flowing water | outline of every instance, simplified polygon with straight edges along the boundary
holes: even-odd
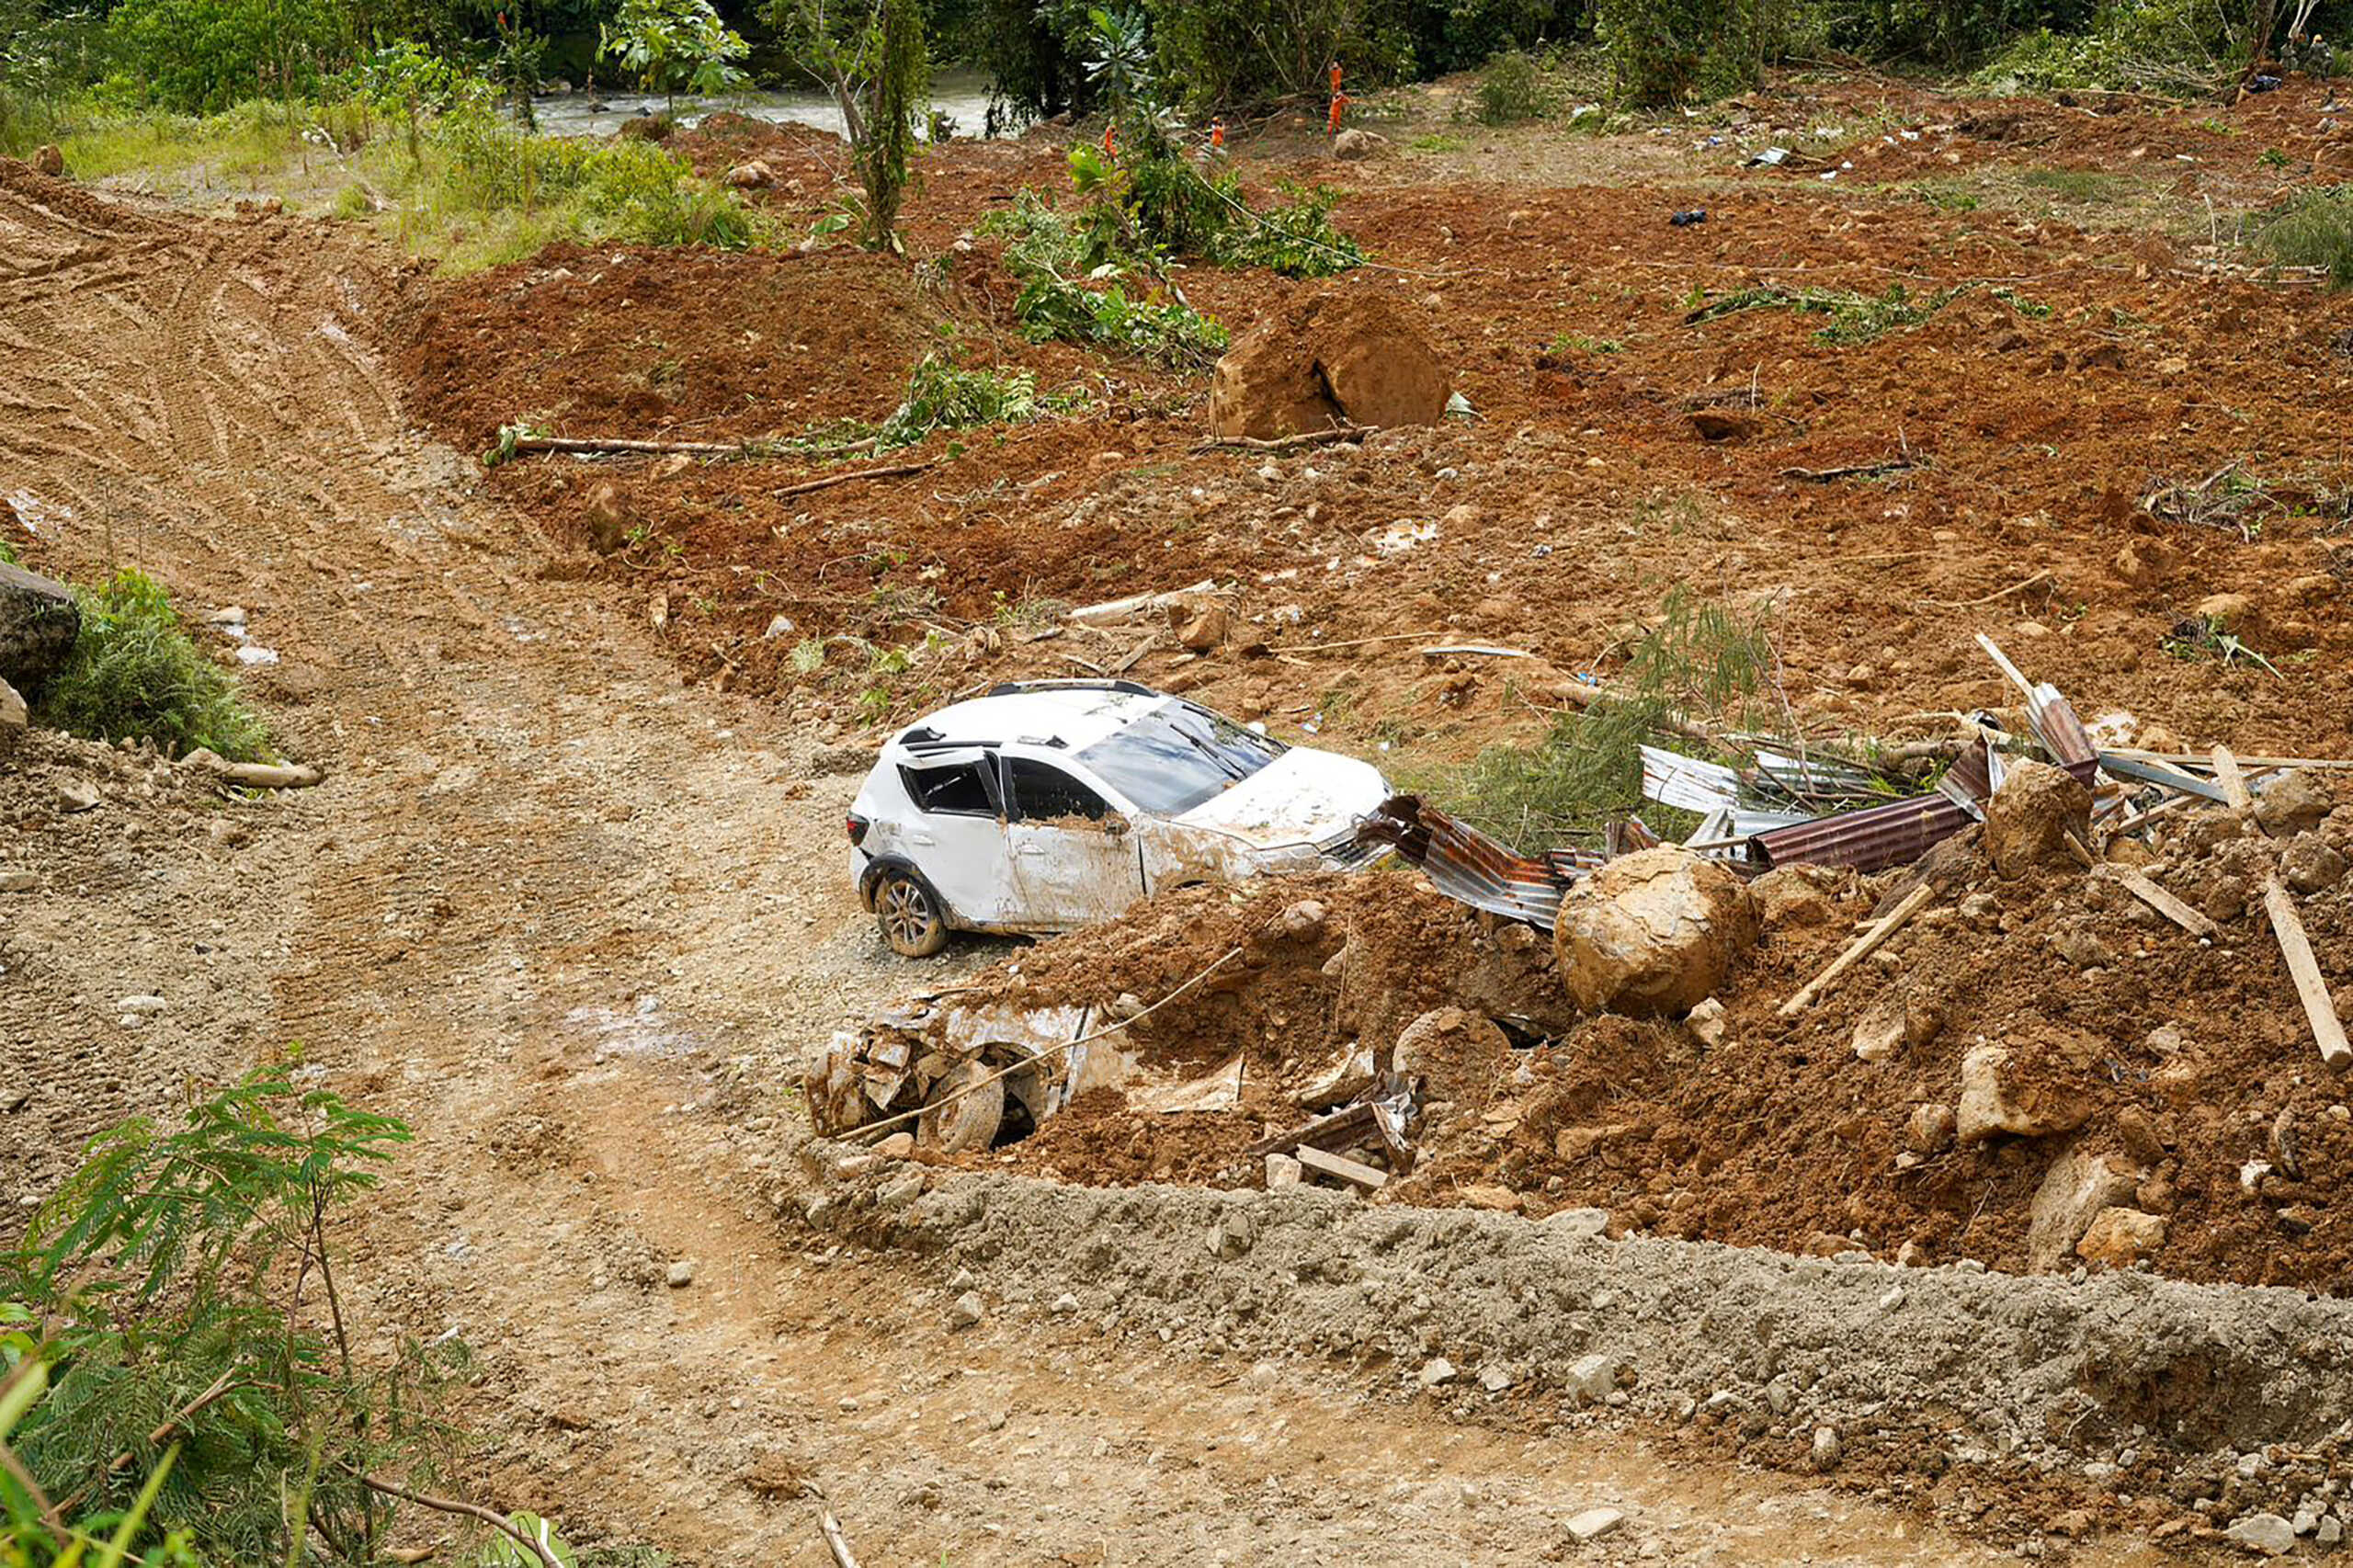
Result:
[[[727,110],[773,123],[799,123],[842,135],[843,119],[828,94],[811,88],[759,91],[712,98],[682,96],[675,100],[679,123],[690,129],[710,113]],[[540,97],[533,105],[540,131],[558,135],[610,134],[630,119],[660,113],[670,101],[663,96],[620,92],[591,94],[574,92]],[[951,117],[957,135],[979,135],[984,130],[989,96],[985,77],[977,73],[937,73],[931,85],[933,110]]]

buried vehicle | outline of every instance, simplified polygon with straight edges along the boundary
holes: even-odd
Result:
[[[1009,683],[938,711],[890,738],[857,797],[847,824],[855,885],[889,946],[903,956],[925,957],[944,948],[952,928],[1010,934],[1052,934],[1115,917],[1144,896],[1169,888],[1358,863],[1375,852],[1358,842],[1356,825],[1385,798],[1388,787],[1373,767],[1330,753],[1286,744],[1189,701],[1131,681]]]

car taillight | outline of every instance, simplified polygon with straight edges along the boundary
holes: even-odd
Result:
[[[861,844],[870,825],[868,820],[852,812],[846,817],[846,830],[847,837],[853,846]]]

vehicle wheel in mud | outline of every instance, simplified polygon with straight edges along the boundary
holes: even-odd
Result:
[[[1004,1078],[992,1076],[997,1070],[979,1060],[970,1060],[955,1068],[938,1082],[928,1101],[930,1107],[918,1120],[918,1142],[945,1153],[953,1153],[991,1148],[1003,1119],[1007,1103]],[[992,1080],[974,1089],[983,1080]]]
[[[919,880],[902,870],[884,871],[875,891],[874,904],[879,927],[885,943],[898,955],[912,958],[929,957],[940,951],[947,944],[949,933],[944,914],[934,895]]]

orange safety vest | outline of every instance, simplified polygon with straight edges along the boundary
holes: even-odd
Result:
[[[1346,109],[1352,100],[1345,93],[1336,92],[1331,100],[1327,128],[1327,134],[1336,134],[1341,127]]]

